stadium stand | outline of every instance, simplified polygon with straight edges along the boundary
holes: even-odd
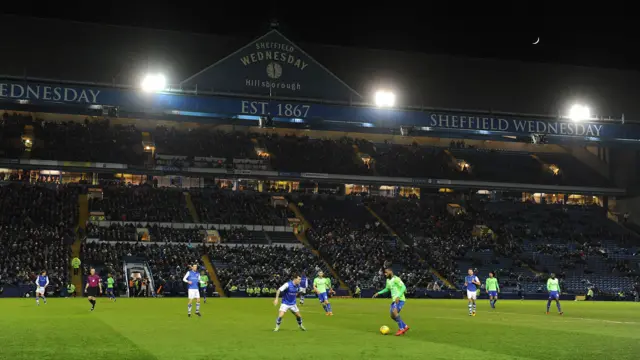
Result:
[[[192,247],[185,244],[175,244],[153,243],[145,244],[129,242],[114,243],[101,241],[83,244],[81,254],[86,272],[89,267],[95,267],[97,272],[102,276],[106,276],[108,272],[115,274],[118,284],[127,284],[130,274],[124,274],[122,264],[124,257],[142,258],[149,266],[157,288],[164,287],[160,292],[172,294],[184,293],[184,286],[182,278],[190,265],[200,262],[202,251],[199,247]]]
[[[89,205],[90,211],[100,211],[104,212],[107,220],[120,221],[177,222],[192,222],[191,216],[187,208],[183,192],[178,189],[173,188],[155,188],[149,185],[142,185],[138,186],[108,186],[103,189],[103,199],[91,199]]]
[[[383,286],[384,280],[382,269],[386,266],[392,266],[398,274],[412,274],[408,278],[408,286],[416,286],[434,281],[427,268],[420,266],[420,259],[409,249],[402,249],[401,245],[388,236],[387,230],[368,213],[361,202],[348,199],[339,200],[327,198],[307,198],[304,202],[304,209],[305,217],[311,221],[312,227],[308,233],[309,240],[320,253],[338,273],[341,278],[352,289],[357,286],[366,289]]]
[[[80,161],[88,161],[111,162],[118,161],[133,165],[141,165],[143,161],[143,151],[140,131],[132,125],[111,125],[109,121],[91,121],[87,119],[83,123],[70,121],[59,123],[37,120],[33,126],[35,138],[31,156],[38,159]]]
[[[237,193],[230,191],[194,190],[190,192],[191,197],[201,222],[216,224],[249,225],[277,225],[281,226],[288,225],[288,219],[293,216],[288,209],[281,207],[275,207],[270,203],[271,199],[270,195],[264,193],[244,192]]]
[[[0,185],[0,284],[8,295],[19,296],[34,290],[32,284],[37,274],[43,270],[47,270],[51,281],[49,290],[57,293],[69,282],[70,247],[76,236],[74,229],[78,218],[77,198],[81,190],[73,186],[53,185],[32,185],[20,182]]]
[[[519,151],[485,148],[480,149],[454,141],[449,148],[418,145],[406,145],[386,143],[373,143],[367,140],[347,137],[336,139],[319,139],[289,135],[267,134],[203,129],[179,130],[173,128],[159,127],[149,133],[149,141],[155,145],[156,164],[179,168],[190,166],[216,168],[266,170],[362,175],[463,179],[558,185],[609,186],[610,182],[568,153],[534,153]],[[144,164],[146,158],[142,144],[142,131],[132,125],[113,125],[108,121],[95,120],[56,122],[46,121],[26,115],[4,113],[0,135],[3,140],[0,150],[9,158],[19,158],[25,150],[25,127],[34,128],[30,157],[34,159],[52,159],[66,161],[85,161],[114,162],[138,166]],[[549,165],[555,165],[560,171],[550,170]],[[461,167],[460,161],[467,163],[468,167]]]
[[[316,273],[323,268],[319,259],[308,250],[301,247],[292,247],[280,245],[255,245],[239,246],[216,245],[208,248],[210,258],[211,258],[221,282],[226,289],[230,290],[235,287],[239,288],[277,288],[289,279],[293,273],[307,276],[311,282]]]

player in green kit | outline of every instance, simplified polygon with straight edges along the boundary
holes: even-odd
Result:
[[[313,284],[314,291],[317,295],[319,300],[320,301],[327,316],[333,316],[332,308],[329,299],[329,292],[333,292],[330,279],[324,277],[324,274],[321,270],[318,274],[318,277],[315,278]]]
[[[378,292],[373,295],[374,298],[385,293],[389,292],[391,293],[392,303],[390,307],[390,315],[393,320],[397,322],[399,329],[395,335],[396,336],[404,335],[409,330],[409,326],[402,320],[399,314],[404,306],[406,299],[405,297],[406,287],[400,278],[394,275],[392,269],[386,268],[384,271],[387,279],[385,289]]]
[[[557,279],[554,273],[551,273],[550,277],[547,282],[547,289],[549,293],[549,296],[546,308],[546,314],[549,314],[550,307],[553,300],[556,302],[557,308],[559,315],[563,315],[563,311],[562,311],[559,299],[561,291],[559,283],[559,279]]]
[[[494,277],[494,273],[493,272],[489,272],[489,278],[487,278],[485,283],[485,287],[490,299],[490,303],[491,307],[495,309],[495,305],[498,299],[498,294],[500,291],[498,280]]]
[[[209,281],[208,277],[204,271],[201,271],[200,280],[200,285],[199,283],[201,294],[202,292],[202,296],[204,299],[204,303],[208,302],[207,301],[207,296],[206,298],[207,293],[207,289]]]
[[[114,302],[116,301],[116,298],[114,292],[114,287],[115,281],[110,273],[109,272],[107,279],[107,288],[106,293],[109,298]]]

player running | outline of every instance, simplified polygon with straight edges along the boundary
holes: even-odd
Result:
[[[282,298],[282,301],[276,321],[276,325],[273,331],[278,333],[282,320],[282,318],[287,311],[291,311],[296,317],[299,329],[306,332],[306,328],[302,325],[302,318],[296,303],[297,295],[300,289],[301,276],[294,274],[291,280],[284,284],[277,290],[275,298],[273,302],[274,306],[277,306],[279,298],[281,292],[285,292]]]
[[[209,277],[206,274],[204,270],[200,272],[200,279],[199,284],[201,293],[205,304],[207,301],[207,290],[209,281]]]
[[[329,292],[334,292],[331,288],[331,283],[329,279],[324,277],[323,271],[318,271],[318,277],[315,278],[313,284],[314,291],[317,295],[319,300],[323,307],[327,316],[333,316],[332,307],[329,301]]]
[[[300,304],[301,306],[304,305],[305,298],[306,292],[307,287],[308,289],[309,281],[305,274],[303,273],[301,277],[300,290]]]
[[[497,302],[498,298],[498,294],[500,291],[498,280],[494,277],[494,273],[493,272],[489,272],[489,278],[486,279],[485,285],[487,293],[489,296],[490,300],[490,304],[493,309],[495,309],[495,305]]]
[[[92,306],[90,311],[94,311],[96,303],[96,297],[102,294],[102,284],[99,276],[95,274],[95,268],[90,268],[90,274],[87,279],[87,282],[85,286],[85,293],[87,293],[88,299]]]
[[[200,274],[197,269],[197,265],[193,264],[188,272],[184,275],[183,282],[188,283],[188,317],[191,317],[192,305],[193,299],[196,299],[196,315],[200,317],[200,294],[199,292]]]
[[[392,269],[386,268],[384,271],[386,278],[386,288],[374,294],[373,298],[391,291],[392,303],[390,307],[390,315],[393,320],[397,322],[399,328],[395,336],[404,335],[410,328],[401,318],[399,314],[404,306],[406,300],[405,296],[406,286],[398,276],[394,276]]]
[[[45,296],[46,288],[49,284],[49,279],[47,275],[46,271],[43,270],[40,275],[36,278],[35,285],[36,283],[36,289],[35,293],[36,297],[36,303],[38,307],[40,305],[39,300],[40,296],[43,300],[44,304],[48,303]]]
[[[111,299],[114,303],[116,300],[116,298],[114,292],[114,287],[115,281],[111,273],[109,273],[107,279],[107,286],[106,293],[110,300]]]
[[[467,289],[468,306],[469,312],[469,316],[476,316],[476,306],[477,292],[476,292],[478,288],[481,284],[478,278],[474,273],[473,269],[469,269],[468,274],[465,278],[465,282],[464,284]]]
[[[552,300],[555,300],[559,315],[563,315],[563,310],[562,312],[559,299],[561,290],[560,291],[559,279],[557,279],[555,274],[551,273],[549,278],[547,282],[547,289],[549,293],[549,296],[546,308],[547,309],[546,314],[550,314],[550,308]]]

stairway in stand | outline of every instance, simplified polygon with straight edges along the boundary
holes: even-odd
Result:
[[[191,198],[191,196],[189,192],[184,192],[184,195],[186,203],[187,208],[192,218],[193,222],[197,223],[201,223],[196,209]]]
[[[215,268],[212,263],[208,255],[204,254],[202,257],[202,261],[205,267],[206,268],[211,280],[212,280],[220,297],[225,297],[226,295],[223,287],[217,275]]]
[[[370,213],[380,224],[384,226],[387,231],[396,241],[396,246],[401,244],[403,246],[407,246],[406,244],[388,224],[374,211],[368,206],[365,207]],[[451,289],[455,289],[455,286],[438,272],[436,269],[429,267],[429,271],[433,274],[444,283],[447,287]],[[424,263],[425,263],[424,259],[419,259]],[[388,242],[392,240],[387,239]]]
[[[308,240],[306,236],[306,229],[310,229],[311,227],[310,223],[306,220],[298,207],[293,202],[289,202],[289,209],[295,214],[297,219],[299,219],[302,225],[302,229],[297,231],[295,234],[296,238],[306,247],[311,250],[313,254],[317,256],[324,264],[331,274],[333,278],[338,279],[340,287],[340,289],[348,291],[350,296],[353,296],[352,291],[348,287],[342,280],[337,273],[331,266],[320,254],[318,250],[316,250]]]
[[[86,233],[86,225],[89,218],[89,213],[88,198],[87,194],[81,194],[78,199],[79,213],[78,224],[78,228],[84,229],[83,233]],[[74,274],[72,266],[71,268],[71,280],[77,290],[81,293],[82,285],[83,284],[82,277],[82,266],[79,270],[77,274]],[[76,257],[80,258],[80,254],[81,246],[83,239],[79,235],[77,230],[76,234],[76,238],[72,246],[72,252],[71,259]]]

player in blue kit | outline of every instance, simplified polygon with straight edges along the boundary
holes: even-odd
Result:
[[[192,305],[193,299],[196,299],[196,315],[200,317],[200,291],[199,287],[200,281],[200,274],[197,269],[197,265],[192,265],[190,270],[186,273],[182,281],[188,284],[188,317],[191,317]]]
[[[557,308],[559,315],[563,315],[563,310],[562,312],[559,299],[561,290],[560,288],[559,281],[556,277],[554,273],[551,273],[549,278],[547,282],[547,289],[549,293],[549,296],[546,308],[546,313],[549,314],[550,307],[553,300],[555,300]]]
[[[465,282],[464,284],[467,289],[468,306],[469,312],[469,316],[476,316],[476,308],[477,292],[478,288],[481,284],[478,278],[474,273],[474,269],[469,269],[468,274],[465,278]]]
[[[49,284],[49,279],[46,273],[47,272],[43,270],[40,275],[36,278],[35,285],[36,283],[36,289],[35,293],[36,297],[36,303],[38,307],[40,304],[39,299],[42,298],[45,305],[47,301],[45,296],[46,288]]]
[[[274,300],[274,306],[277,306],[280,295],[283,292],[281,307],[280,305],[278,316],[276,320],[276,325],[273,331],[278,333],[282,320],[282,318],[287,311],[291,311],[296,317],[299,329],[306,332],[306,328],[302,325],[302,318],[296,303],[298,293],[300,289],[301,276],[294,274],[291,280],[284,284],[277,290],[275,299]]]
[[[303,273],[301,277],[300,288],[300,304],[301,306],[304,305],[305,297],[306,293],[306,289],[307,289],[309,284],[308,279],[304,273]]]

